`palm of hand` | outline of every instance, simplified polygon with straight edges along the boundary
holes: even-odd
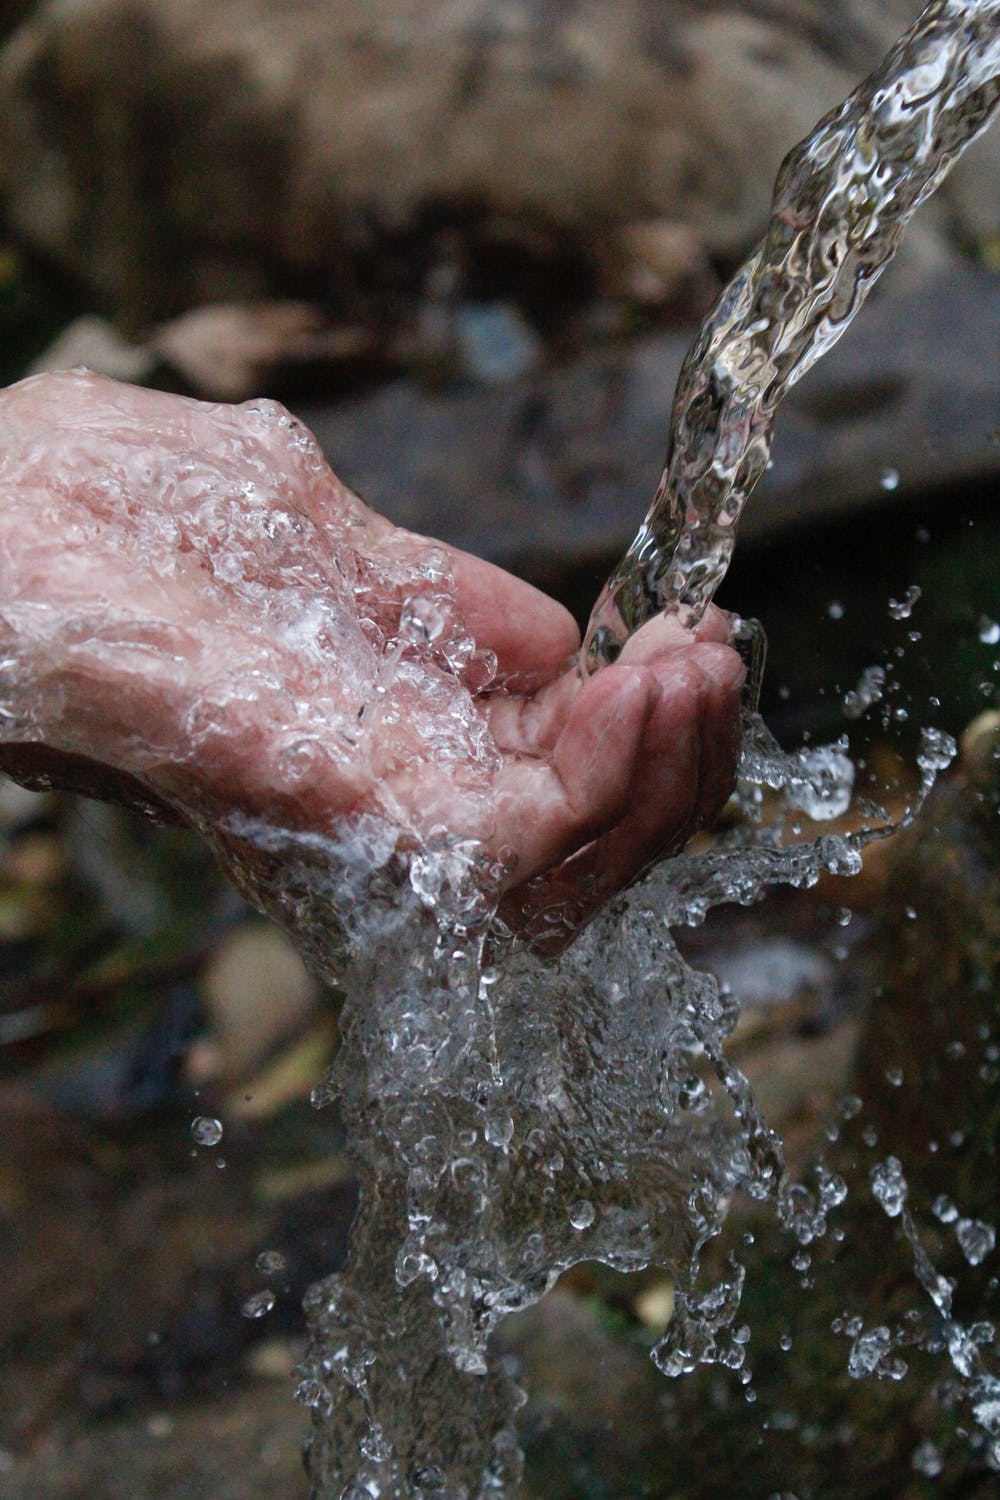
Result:
[[[22,776],[36,761],[50,775],[88,788],[116,794],[138,784],[149,801],[211,818],[237,807],[285,826],[326,830],[356,810],[381,812],[410,844],[437,832],[480,841],[505,864],[509,911],[527,922],[556,905],[570,927],[711,813],[728,792],[735,762],[740,663],[725,644],[725,620],[715,613],[695,637],[659,621],[630,642],[621,662],[583,684],[569,665],[579,634],[562,606],[490,564],[390,526],[339,484],[310,435],[273,402],[218,407],[122,386],[82,372],[36,378],[0,394],[0,591],[0,762]]]

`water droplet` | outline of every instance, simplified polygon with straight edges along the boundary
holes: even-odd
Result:
[[[927,1439],[919,1444],[912,1454],[911,1463],[915,1471],[929,1478],[934,1478],[941,1474],[944,1464],[939,1450],[932,1440]]]
[[[255,1264],[257,1271],[261,1274],[267,1276],[278,1275],[286,1269],[287,1263],[283,1254],[275,1250],[265,1250],[258,1255]]]
[[[263,1290],[252,1295],[243,1302],[240,1310],[243,1316],[249,1319],[258,1319],[269,1313],[273,1308],[276,1301],[275,1294],[270,1290]]]
[[[910,618],[913,608],[920,598],[922,592],[919,586],[911,585],[900,600],[890,599],[888,607],[888,614],[895,620],[904,620]]]
[[[898,488],[900,481],[900,476],[898,471],[893,468],[888,468],[882,474],[879,482],[882,489],[887,492],[893,492]]]
[[[880,1326],[867,1333],[858,1335],[853,1343],[848,1362],[848,1374],[854,1379],[861,1379],[871,1376],[877,1379],[897,1382],[905,1376],[908,1367],[903,1360],[892,1357],[893,1337],[888,1327]]]
[[[925,727],[921,731],[917,763],[920,769],[927,775],[946,769],[956,757],[958,748],[955,739],[944,731]]]
[[[587,1200],[579,1200],[572,1205],[569,1211],[569,1219],[573,1228],[581,1231],[587,1229],[596,1221],[596,1211],[593,1203]]]
[[[898,1217],[902,1211],[908,1195],[908,1186],[904,1177],[900,1160],[890,1155],[882,1162],[878,1163],[871,1169],[870,1180],[873,1194],[880,1203],[889,1217]]]
[[[956,1237],[964,1255],[970,1264],[977,1266],[994,1250],[996,1242],[996,1232],[992,1226],[980,1220],[960,1218],[955,1227]]]
[[[191,1127],[191,1136],[198,1145],[212,1147],[218,1144],[223,1136],[223,1127],[221,1121],[216,1118],[207,1116],[196,1116],[192,1122]]]
[[[436,640],[443,632],[448,622],[445,611],[438,602],[425,596],[408,597],[404,602],[400,617],[400,635],[415,642],[424,643]]]
[[[331,1395],[325,1383],[315,1378],[304,1378],[297,1386],[294,1394],[297,1402],[324,1415],[328,1415],[332,1410],[333,1404]],[[370,1500],[370,1496],[365,1499]]]
[[[985,615],[981,615],[979,619],[978,633],[981,643],[994,645],[1000,642],[1000,622],[995,621]]]

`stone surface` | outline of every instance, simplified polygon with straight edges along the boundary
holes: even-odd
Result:
[[[15,233],[95,293],[103,307],[128,325],[141,325],[204,302],[247,298],[292,285],[324,288],[334,304],[347,303],[404,249],[449,225],[482,233],[548,234],[597,258],[609,228],[664,217],[693,227],[701,252],[732,260],[756,237],[780,157],[875,64],[889,39],[921,9],[914,0],[873,7],[860,0],[743,0],[623,0],[613,7],[594,0],[555,5],[545,0],[356,0],[332,6],[317,0],[213,0],[49,0],[8,40],[0,60],[0,202]],[[992,181],[1000,154],[995,143],[982,170]]]
[[[586,356],[561,369],[498,388],[432,392],[404,380],[335,408],[300,403],[299,413],[318,436],[338,474],[376,508],[405,526],[434,534],[557,587],[573,569],[606,567],[632,537],[648,505],[662,464],[673,388],[689,336],[658,334]],[[983,355],[1000,343],[1000,277],[967,265],[920,281],[890,275],[841,343],[793,390],[778,414],[772,471],[749,503],[740,528],[746,541],[887,499],[880,481],[889,470],[899,471],[898,499],[988,476],[997,469],[1000,416],[993,362]]]

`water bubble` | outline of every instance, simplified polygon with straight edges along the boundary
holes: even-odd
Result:
[[[333,1407],[333,1401],[329,1390],[325,1383],[315,1378],[307,1378],[300,1381],[295,1390],[294,1396],[296,1401],[305,1406],[316,1411],[321,1415],[329,1415]],[[366,1500],[371,1500],[365,1491]]]
[[[223,1137],[223,1127],[221,1121],[216,1118],[208,1116],[196,1116],[191,1124],[191,1136],[198,1145],[212,1147],[218,1144]]]
[[[275,1305],[276,1300],[274,1292],[268,1289],[253,1294],[242,1303],[240,1310],[242,1315],[251,1320],[258,1319],[271,1312]]]
[[[888,1083],[893,1087],[897,1088],[901,1086],[904,1080],[904,1073],[902,1068],[896,1064],[886,1069],[884,1075]]]
[[[943,1223],[953,1223],[958,1217],[958,1209],[949,1197],[942,1194],[935,1198],[932,1205],[932,1213]]]
[[[908,1187],[904,1177],[900,1160],[891,1155],[882,1162],[875,1164],[871,1170],[870,1181],[873,1194],[889,1217],[898,1217],[902,1211],[908,1195]]]
[[[787,1333],[782,1333],[779,1338],[779,1348],[784,1352],[789,1352],[793,1345],[793,1341],[791,1335]]]
[[[483,1124],[483,1136],[487,1143],[496,1149],[506,1151],[514,1134],[514,1122],[508,1110],[501,1108],[492,1109],[486,1113]]]
[[[985,615],[981,615],[978,624],[978,636],[981,643],[994,645],[1000,642],[1000,623]]]
[[[888,606],[888,613],[893,620],[904,620],[910,618],[913,608],[920,598],[923,590],[917,585],[911,585],[900,600],[890,599]]]
[[[895,468],[887,468],[882,474],[879,482],[882,489],[887,492],[893,492],[898,488],[900,481],[900,474]]]
[[[443,632],[448,622],[446,613],[440,602],[425,596],[411,596],[404,601],[400,617],[400,635],[416,642],[430,642],[436,640]]]
[[[580,1231],[584,1230],[592,1226],[596,1218],[596,1211],[593,1203],[587,1200],[579,1200],[571,1206],[569,1213],[569,1220],[573,1228]]]
[[[853,917],[853,911],[848,907],[840,907],[835,916],[836,923],[841,927],[845,927],[849,925]]]
[[[963,1253],[970,1264],[977,1266],[994,1250],[996,1242],[996,1231],[992,1226],[980,1220],[960,1218],[955,1226],[955,1234]]]
[[[255,1264],[256,1270],[261,1274],[267,1276],[278,1275],[286,1269],[287,1263],[283,1254],[275,1250],[264,1250],[257,1256]]]
[[[914,1470],[928,1478],[934,1478],[940,1475],[943,1470],[944,1464],[940,1451],[933,1441],[927,1439],[920,1443],[912,1454],[911,1463]]]
[[[835,620],[839,620],[843,618],[845,612],[843,604],[839,601],[831,601],[827,607],[827,614],[830,619]]]
[[[840,1099],[838,1107],[842,1118],[846,1120],[856,1117],[863,1108],[863,1101],[859,1096],[852,1094],[846,1094]]]
[[[977,1400],[973,1405],[973,1414],[977,1422],[981,1426],[994,1437],[1000,1435],[1000,1382],[991,1381],[989,1394]]]

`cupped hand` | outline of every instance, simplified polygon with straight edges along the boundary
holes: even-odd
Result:
[[[274,402],[219,406],[130,387],[78,371],[34,377],[0,393],[0,768],[28,782],[46,780],[205,821],[238,809],[281,826],[325,832],[362,810],[386,817],[407,847],[441,835],[481,842],[502,868],[506,916],[539,937],[568,931],[711,816],[729,794],[736,763],[742,663],[728,645],[727,619],[714,609],[694,634],[662,619],[635,635],[616,664],[583,681],[572,664],[580,636],[569,613],[537,590],[487,562],[392,526],[341,485],[307,431]]]

